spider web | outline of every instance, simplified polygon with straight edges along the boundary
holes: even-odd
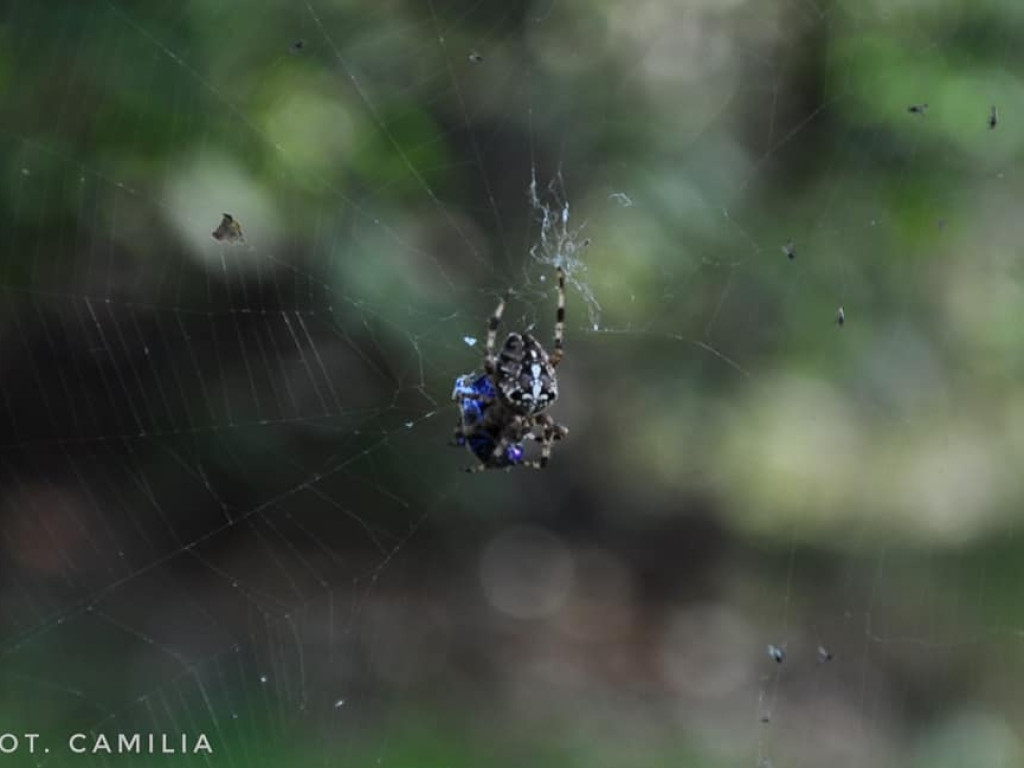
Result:
[[[1015,591],[1020,404],[1013,159],[1021,148],[1012,123],[1024,100],[1015,72],[1018,10],[995,1],[967,12],[924,4],[778,3],[492,4],[474,1],[14,4],[1,30],[2,278],[0,670],[5,731],[40,734],[40,751],[2,757],[23,765],[664,765],[1017,765],[1013,686],[1024,628]],[[556,265],[569,277],[567,350],[556,417],[571,429],[545,473],[460,474],[471,457],[446,447],[454,420],[452,379],[480,366],[486,319],[507,287],[515,291],[504,325],[551,334]],[[70,754],[67,734],[208,734],[214,756]],[[232,244],[210,237],[225,212],[240,222],[245,240]]]

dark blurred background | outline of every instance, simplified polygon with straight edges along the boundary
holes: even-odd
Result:
[[[1024,275],[1020,263],[1024,7],[1010,0],[728,0],[488,2],[484,0],[6,1],[0,9],[0,713],[3,731],[49,734],[53,754],[0,756],[7,765],[642,766],[1014,766],[1024,762],[1020,511],[1024,452]],[[462,474],[473,457],[450,447],[453,378],[480,367],[486,319],[507,287],[515,289],[505,326],[551,338],[555,264],[569,271],[567,350],[554,417],[571,428],[547,470]],[[209,733],[213,758],[69,756],[59,743],[70,732]],[[211,237],[226,211],[242,225],[242,242]]]

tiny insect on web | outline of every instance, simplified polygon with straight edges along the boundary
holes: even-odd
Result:
[[[557,367],[564,355],[565,291],[565,273],[558,268],[558,300],[552,353],[548,353],[530,333],[510,333],[499,353],[494,354],[497,334],[507,301],[502,299],[489,320],[485,349],[483,374],[467,374],[456,378],[452,396],[459,409],[453,444],[467,447],[479,462],[466,470],[472,472],[521,466],[540,469],[548,467],[553,442],[568,436],[568,429],[554,421],[546,412],[558,397]],[[527,440],[535,440],[541,443],[540,459],[524,461],[523,443]]]
[[[245,240],[240,223],[230,214],[223,212],[221,221],[216,229],[212,233],[212,237],[219,241],[230,243],[243,243]]]

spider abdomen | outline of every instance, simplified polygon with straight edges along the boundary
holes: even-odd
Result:
[[[503,400],[516,412],[523,415],[536,415],[546,410],[559,397],[556,372],[545,349],[530,334],[510,334],[498,358],[499,388]]]

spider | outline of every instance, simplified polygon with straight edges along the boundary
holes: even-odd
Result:
[[[454,444],[466,446],[479,462],[465,471],[474,472],[518,466],[539,469],[547,468],[554,442],[568,436],[568,429],[556,423],[546,412],[558,397],[556,369],[564,356],[565,292],[564,270],[558,268],[558,300],[553,345],[551,355],[530,333],[509,333],[499,353],[495,355],[495,342],[507,299],[502,299],[489,320],[482,375],[470,374],[456,378],[452,397],[459,405],[459,417],[454,432]],[[537,440],[541,446],[540,460],[524,460],[524,440]]]

